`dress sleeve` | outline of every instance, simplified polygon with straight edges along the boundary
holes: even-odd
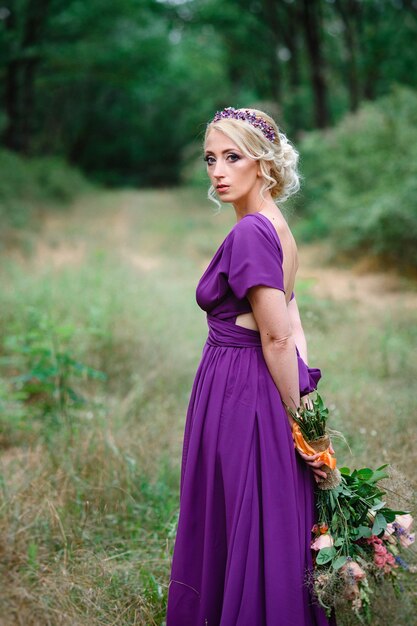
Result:
[[[282,249],[278,239],[272,237],[270,232],[265,229],[263,225],[245,216],[237,225],[234,230],[231,248],[228,282],[237,299],[244,299],[250,287],[261,285],[272,287],[285,292],[282,266],[283,258]]]

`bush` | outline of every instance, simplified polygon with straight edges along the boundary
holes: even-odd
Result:
[[[26,158],[5,150],[0,150],[0,169],[2,173],[0,180],[0,219],[2,223],[2,238],[5,239],[12,228],[19,228],[31,225],[35,213],[45,206],[66,205],[80,193],[89,189],[90,185],[78,170],[71,167],[58,157],[48,157]]]
[[[417,92],[402,86],[394,86],[390,94],[373,103],[365,102],[356,114],[350,114],[334,129],[309,133],[300,143],[301,167],[305,182],[300,199],[300,212],[306,219],[298,231],[305,240],[329,235],[335,242],[335,249],[342,252],[377,255],[394,264],[417,267],[417,206],[415,201],[417,188]]]
[[[25,317],[27,326],[24,332],[6,335],[4,342],[5,356],[1,359],[0,364],[7,364],[14,374],[10,379],[15,388],[15,394],[20,393],[20,398],[32,406],[32,417],[50,418],[52,423],[59,423],[66,419],[70,413],[86,404],[86,400],[77,387],[77,382],[93,379],[105,380],[105,374],[83,363],[73,351],[73,346],[76,342],[77,329],[74,325],[54,323],[45,313],[29,306]]]

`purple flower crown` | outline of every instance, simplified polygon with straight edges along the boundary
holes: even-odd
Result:
[[[211,123],[227,118],[239,119],[248,122],[255,127],[259,128],[267,139],[272,142],[275,140],[276,134],[272,126],[267,123],[266,121],[247,110],[241,111],[237,110],[233,107],[227,107],[220,111],[217,111]]]

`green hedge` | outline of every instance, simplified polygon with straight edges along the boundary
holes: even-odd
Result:
[[[299,198],[299,212],[304,218],[299,227],[299,234],[306,240],[329,236],[334,242],[335,250],[345,253],[376,255],[396,265],[417,267],[417,92],[399,85],[392,87],[391,93],[375,102],[364,102],[356,114],[350,114],[336,127],[330,130],[310,132],[299,144],[301,155],[301,170],[304,177],[303,190]]]
[[[34,213],[46,206],[65,206],[81,192],[90,188],[90,184],[79,171],[69,166],[63,159],[56,157],[48,157],[26,158],[5,150],[0,150],[0,219],[2,226],[2,239],[9,229],[28,226],[31,224]]]

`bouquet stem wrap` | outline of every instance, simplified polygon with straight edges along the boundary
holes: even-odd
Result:
[[[339,485],[341,478],[340,473],[336,466],[336,458],[331,455],[329,450],[330,442],[328,435],[324,435],[318,439],[308,442],[304,438],[298,424],[294,423],[292,428],[293,438],[297,449],[301,452],[310,456],[319,452],[320,454],[317,460],[322,461],[326,464],[321,468],[326,472],[327,478],[318,483],[319,488],[323,490],[332,489]]]

